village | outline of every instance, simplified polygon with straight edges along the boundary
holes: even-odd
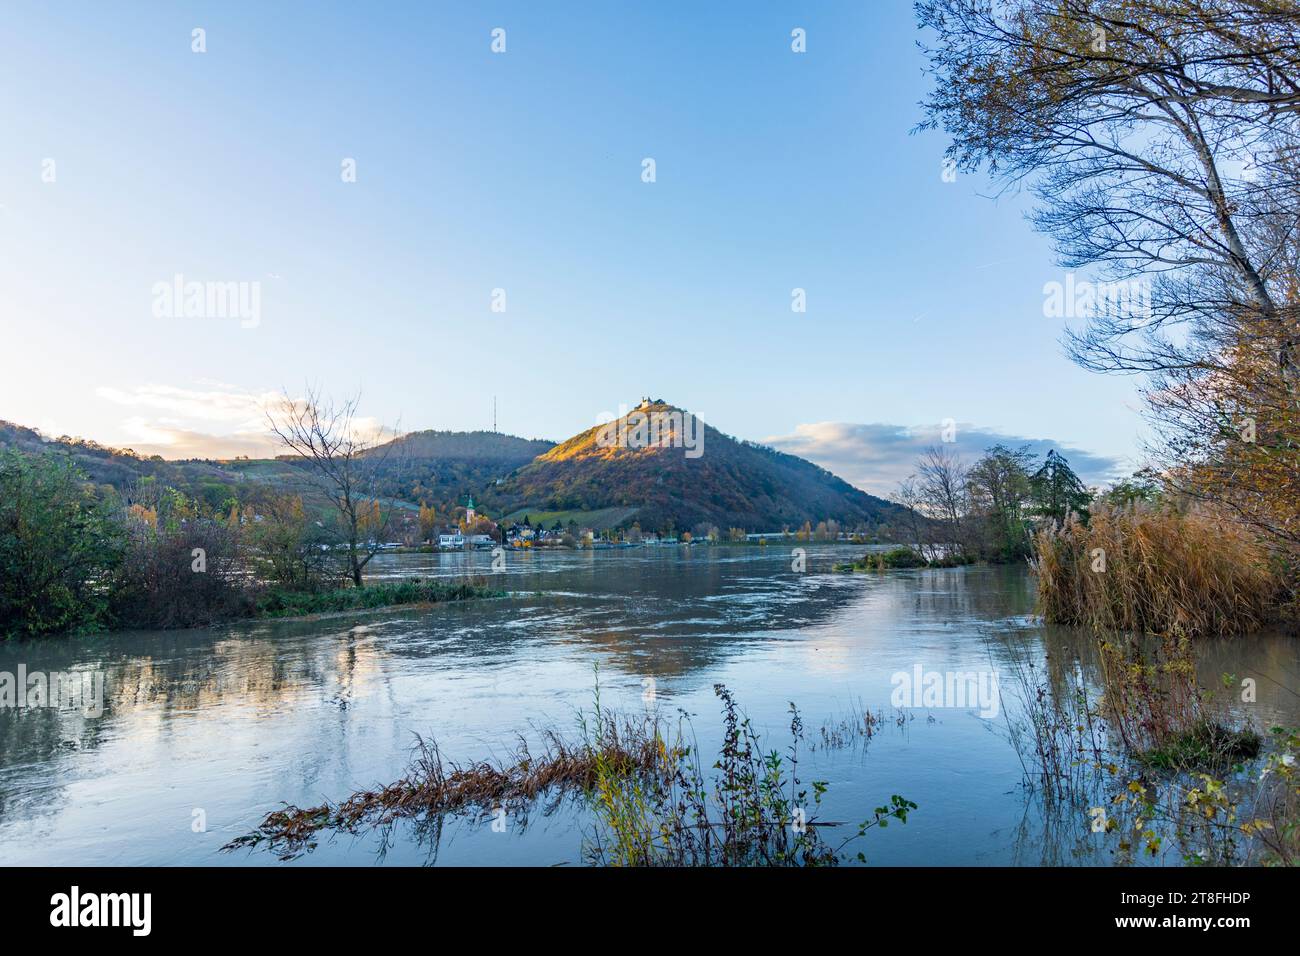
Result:
[[[717,526],[701,525],[693,531],[645,531],[637,523],[628,528],[595,528],[581,525],[571,517],[567,522],[553,520],[549,528],[525,514],[519,520],[495,521],[477,510],[472,496],[468,496],[463,511],[456,508],[454,520],[445,524],[433,520],[431,509],[422,508],[417,522],[409,514],[398,519],[394,528],[400,540],[391,540],[378,546],[381,551],[462,551],[503,547],[510,551],[555,548],[600,550],[654,546],[725,544],[739,545],[750,544],[764,545],[772,541],[866,544],[874,540],[869,534],[845,531],[834,521],[820,522],[814,527],[807,521],[801,528],[764,532],[749,532],[739,528],[721,530]]]

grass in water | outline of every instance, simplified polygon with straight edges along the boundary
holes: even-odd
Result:
[[[1076,834],[1078,852],[1090,852],[1109,833],[1118,862],[1132,862],[1137,854],[1156,857],[1175,849],[1188,865],[1294,865],[1300,861],[1300,789],[1297,776],[1300,733],[1275,727],[1268,742],[1246,721],[1237,727],[1224,722],[1229,713],[1198,685],[1192,659],[1193,640],[1115,635],[1097,643],[1091,661],[1050,652],[1040,663],[1028,648],[1012,649],[1010,699],[1020,701],[1014,718],[1008,715],[1009,736],[1024,765],[1026,784],[1043,803],[1043,818],[1062,834]]]
[[[725,686],[714,687],[723,706],[724,742],[708,786],[694,748],[685,742],[688,724],[683,716],[673,724],[655,715],[625,716],[603,709],[597,681],[594,713],[579,717],[580,736],[570,741],[551,729],[542,733],[543,751],[534,755],[522,738],[507,758],[462,766],[445,760],[435,743],[419,740],[408,775],[386,787],[358,792],[340,803],[304,808],[291,806],[268,814],[256,830],[225,845],[226,851],[264,847],[287,860],[314,849],[322,832],[358,833],[367,829],[388,827],[400,820],[427,821],[460,811],[480,815],[524,806],[542,797],[578,796],[588,802],[595,827],[584,842],[584,856],[593,865],[762,866],[834,865],[844,859],[844,847],[871,829],[905,821],[916,805],[898,795],[874,811],[837,845],[828,844],[821,831],[842,825],[820,821],[816,814],[827,785],[813,781],[811,794],[796,775],[803,722],[791,704],[791,744],[785,754],[762,750],[761,741]]]
[[[416,578],[412,578],[394,582],[374,584],[361,588],[350,587],[320,592],[305,592],[274,590],[259,598],[255,616],[273,618],[386,607],[408,604],[444,602],[486,597],[498,597],[505,593],[476,582],[464,581],[454,583]]]
[[[886,827],[892,819],[904,823],[916,804],[896,794],[864,821],[850,827],[848,835],[836,845],[826,841],[823,831],[844,824],[819,820],[818,813],[828,784],[810,780],[811,792],[798,777],[799,745],[803,738],[803,723],[795,704],[790,704],[790,743],[785,753],[767,749],[748,718],[741,714],[732,693],[719,683],[714,689],[722,705],[724,739],[708,784],[694,748],[679,745],[666,749],[654,775],[624,774],[615,767],[600,764],[593,796],[599,825],[588,847],[589,860],[603,866],[833,866],[844,860],[846,847],[875,827]],[[859,851],[855,858],[865,863],[865,856]]]

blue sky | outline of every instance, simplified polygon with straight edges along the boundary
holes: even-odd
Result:
[[[688,408],[727,433],[792,449],[877,492],[903,467],[887,449],[913,447],[947,418],[967,434],[1063,444],[1099,473],[1136,464],[1141,426],[1133,381],[1089,375],[1062,356],[1060,320],[1043,317],[1043,283],[1064,279],[1048,244],[1023,221],[1026,197],[990,198],[994,187],[976,177],[941,178],[942,134],[912,134],[926,86],[910,4],[849,2],[622,5],[599,3],[332,4],[256,3],[8,4],[0,46],[0,324],[0,418],[172,457],[263,450],[259,402],[312,381],[339,395],[361,389],[365,415],[404,428],[488,428],[495,394],[503,432],[561,440],[648,394]],[[155,316],[155,286],[180,274],[188,281],[259,283],[259,318]],[[806,30],[807,53],[791,52],[791,29]],[[806,289],[807,312],[791,312],[792,289]],[[506,52],[491,52],[492,29],[505,29]],[[193,29],[205,30],[206,53],[192,52]],[[655,159],[656,182],[642,182],[643,159]],[[506,311],[492,312],[493,289],[505,289]],[[344,160],[356,160],[356,182],[343,182]]]

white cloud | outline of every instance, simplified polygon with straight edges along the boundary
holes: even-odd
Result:
[[[276,414],[284,398],[282,392],[252,392],[230,385],[205,379],[200,390],[167,385],[151,384],[130,388],[100,387],[95,390],[98,397],[115,405],[154,414],[135,414],[121,421],[120,430],[126,441],[114,440],[114,444],[125,445],[142,455],[158,455],[167,459],[204,458],[232,458],[240,454],[259,459],[285,453],[270,431],[267,412]],[[374,418],[358,417],[352,421],[354,435],[365,442],[392,436]]]
[[[916,461],[928,447],[942,443],[943,425],[909,427],[879,423],[820,422],[799,425],[791,435],[769,437],[764,443],[777,449],[812,461],[867,492],[883,496],[893,491],[899,482],[915,471]],[[987,448],[998,443],[1014,448],[1027,445],[1032,453],[1041,457],[1053,449],[1066,458],[1087,485],[1102,483],[1132,468],[1117,459],[1073,448],[1054,440],[1017,437],[959,422],[956,426],[955,442],[949,447],[969,462],[974,460]]]
[[[252,393],[227,386],[221,389],[195,390],[163,385],[150,384],[128,389],[102,387],[96,388],[96,394],[102,399],[123,406],[169,412],[182,419],[195,419],[211,422],[226,422],[245,430],[265,427],[265,410],[281,398],[276,392]]]

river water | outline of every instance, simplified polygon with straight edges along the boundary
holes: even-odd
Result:
[[[1004,687],[997,714],[981,714],[979,705],[894,708],[891,697],[898,672],[1007,672],[1012,655],[1068,657],[1090,643],[1086,635],[1041,626],[1033,618],[1033,579],[1023,566],[845,575],[830,570],[862,549],[809,545],[806,571],[794,571],[789,547],[765,547],[662,548],[507,555],[505,571],[492,572],[490,554],[402,555],[376,558],[374,576],[485,574],[512,597],[299,622],[254,623],[213,630],[123,633],[0,645],[0,672],[103,674],[104,712],[97,717],[69,707],[0,707],[0,863],[70,865],[579,864],[592,823],[573,800],[495,832],[489,822],[450,817],[436,830],[398,826],[385,841],[374,835],[325,837],[314,851],[286,864],[264,850],[222,853],[220,847],[284,804],[312,805],[402,777],[416,734],[436,739],[444,755],[462,762],[506,753],[519,734],[535,739],[537,727],[575,728],[577,710],[590,707],[597,664],[604,706],[644,712],[650,690],[661,713],[688,712],[700,746],[712,755],[720,734],[715,684],[725,684],[775,750],[788,746],[789,703],[798,704],[806,726],[799,776],[830,783],[821,819],[859,822],[897,793],[919,804],[906,825],[873,831],[853,846],[872,864],[1111,864],[1116,860],[1112,837],[1091,833],[1084,818],[1054,819],[1023,786],[1022,760],[1007,738],[1014,705]],[[1257,701],[1224,703],[1260,727],[1300,723],[1300,642],[1277,633],[1204,644],[1199,667],[1208,683],[1226,674],[1257,679]],[[821,746],[819,729],[857,710],[884,715],[875,735],[840,747]],[[1180,863],[1171,853],[1153,862]]]

